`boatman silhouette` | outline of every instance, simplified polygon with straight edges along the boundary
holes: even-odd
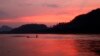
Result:
[[[36,38],[38,38],[38,35],[36,33]]]

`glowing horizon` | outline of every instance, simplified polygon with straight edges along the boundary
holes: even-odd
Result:
[[[71,21],[75,17],[81,14],[87,13],[92,10],[98,8],[100,8],[100,0],[94,0],[96,1],[92,0],[91,1],[89,0],[41,0],[43,1],[39,0],[14,0],[6,1],[0,0],[0,24],[3,25],[12,25],[12,24],[14,25],[32,23],[46,24],[50,23],[55,24],[61,22],[67,22]]]

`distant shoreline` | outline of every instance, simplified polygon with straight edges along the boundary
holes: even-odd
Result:
[[[100,34],[100,33],[0,33],[1,34],[79,34],[77,35],[82,34],[80,35],[88,34],[86,35],[91,34]]]

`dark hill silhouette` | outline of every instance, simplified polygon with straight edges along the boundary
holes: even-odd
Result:
[[[63,33],[100,33],[100,8],[96,9],[86,14],[78,15],[80,16],[75,17],[75,20],[74,18],[71,22],[67,23],[63,23],[57,24],[57,25],[53,27],[54,32]]]
[[[47,26],[42,24],[27,24],[23,25],[19,27],[12,30],[11,33],[39,33],[45,31],[47,28]]]
[[[51,29],[50,27],[51,32],[56,33],[64,33],[68,32],[68,29],[69,23],[60,23],[56,25],[54,25]]]
[[[86,14],[83,14],[75,17],[71,22],[65,23],[60,23],[56,25],[54,25],[54,26],[49,28],[45,25],[41,24],[26,24],[14,29],[9,32],[10,33],[86,33],[84,34],[90,33],[94,33],[92,34],[97,33],[95,34],[100,33],[100,8],[93,10]]]
[[[95,9],[97,10],[94,10],[86,14],[83,14],[78,16],[73,20],[70,22],[73,24],[78,24],[76,25],[85,24],[93,24],[94,25],[95,24],[96,25],[100,24],[100,9]]]

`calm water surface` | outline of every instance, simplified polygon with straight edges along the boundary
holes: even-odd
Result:
[[[56,35],[58,34],[38,34],[37,38],[36,37],[37,34],[11,34],[9,35],[5,34],[1,34],[0,37],[0,56],[100,56],[100,35],[81,35],[65,34],[64,35],[62,34]]]

